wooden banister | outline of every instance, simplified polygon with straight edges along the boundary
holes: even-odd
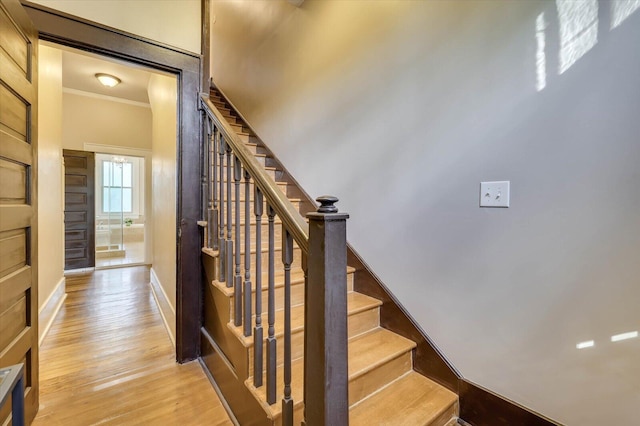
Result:
[[[278,188],[275,182],[266,175],[262,167],[257,161],[251,152],[240,139],[211,101],[204,94],[201,98],[206,114],[211,118],[222,134],[226,143],[231,146],[234,153],[240,160],[242,164],[249,172],[255,184],[261,191],[267,202],[281,219],[284,225],[303,252],[308,252],[309,242],[309,232],[307,223],[292,203]]]
[[[254,364],[253,383],[257,388],[266,385],[266,404],[276,405],[278,367],[282,365],[283,392],[281,404],[281,423],[286,426],[293,426],[295,407],[301,400],[294,401],[292,382],[292,265],[301,259],[305,280],[305,330],[304,334],[305,374],[304,394],[307,425],[348,426],[347,289],[346,213],[339,213],[335,205],[338,198],[327,196],[316,199],[321,205],[316,212],[308,213],[309,225],[293,204],[281,190],[209,98],[202,95],[202,107],[207,119],[209,148],[201,166],[205,169],[203,184],[203,213],[217,220],[206,235],[219,236],[218,268],[220,281],[233,288],[234,306],[233,325],[242,329],[243,337],[253,336]],[[275,275],[275,216],[282,221],[281,265],[284,269],[283,282],[283,305],[284,315],[282,363],[278,361],[278,337],[275,332],[276,310]],[[263,342],[262,311],[262,223],[263,207],[268,216],[267,335]],[[255,246],[251,242],[251,195],[253,195],[256,235]],[[255,283],[255,328],[251,329],[253,283]],[[255,247],[255,280],[251,279],[251,256]],[[300,249],[302,258],[294,259],[294,240]],[[244,177],[244,202],[242,206],[240,187]],[[241,255],[244,250],[245,261],[242,269]],[[266,352],[263,366],[263,343]],[[244,242],[240,239],[244,228]],[[254,186],[253,194],[250,189],[252,182]]]

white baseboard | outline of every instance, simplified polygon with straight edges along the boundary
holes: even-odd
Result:
[[[170,339],[174,347],[176,346],[175,337],[175,332],[176,318],[175,309],[171,304],[165,292],[164,288],[161,284],[152,266],[150,270],[150,284],[153,296],[157,305]]]
[[[41,346],[53,323],[60,310],[62,307],[67,296],[66,291],[66,278],[63,276],[56,285],[54,289],[40,308],[38,316],[39,339],[38,340],[39,346]]]

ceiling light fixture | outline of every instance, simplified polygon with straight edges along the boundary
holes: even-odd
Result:
[[[103,73],[98,73],[94,75],[99,81],[101,84],[107,87],[113,87],[121,83],[121,80],[115,76]]]

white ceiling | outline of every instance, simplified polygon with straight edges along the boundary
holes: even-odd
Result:
[[[49,46],[62,50],[62,80],[63,88],[112,97],[148,104],[149,100],[147,88],[152,72],[142,67],[59,45],[53,44]],[[120,84],[112,88],[104,87],[94,76],[98,73],[107,73],[117,77],[121,80]]]

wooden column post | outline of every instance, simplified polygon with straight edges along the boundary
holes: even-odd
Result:
[[[309,250],[307,258],[307,280],[305,290],[305,381],[304,385],[305,419],[306,426],[326,425],[337,426],[349,425],[348,386],[347,286],[347,271],[346,220],[349,216],[345,213],[339,213],[334,205],[339,199],[329,196],[324,196],[316,199],[321,205],[316,212],[306,214],[309,221]]]

